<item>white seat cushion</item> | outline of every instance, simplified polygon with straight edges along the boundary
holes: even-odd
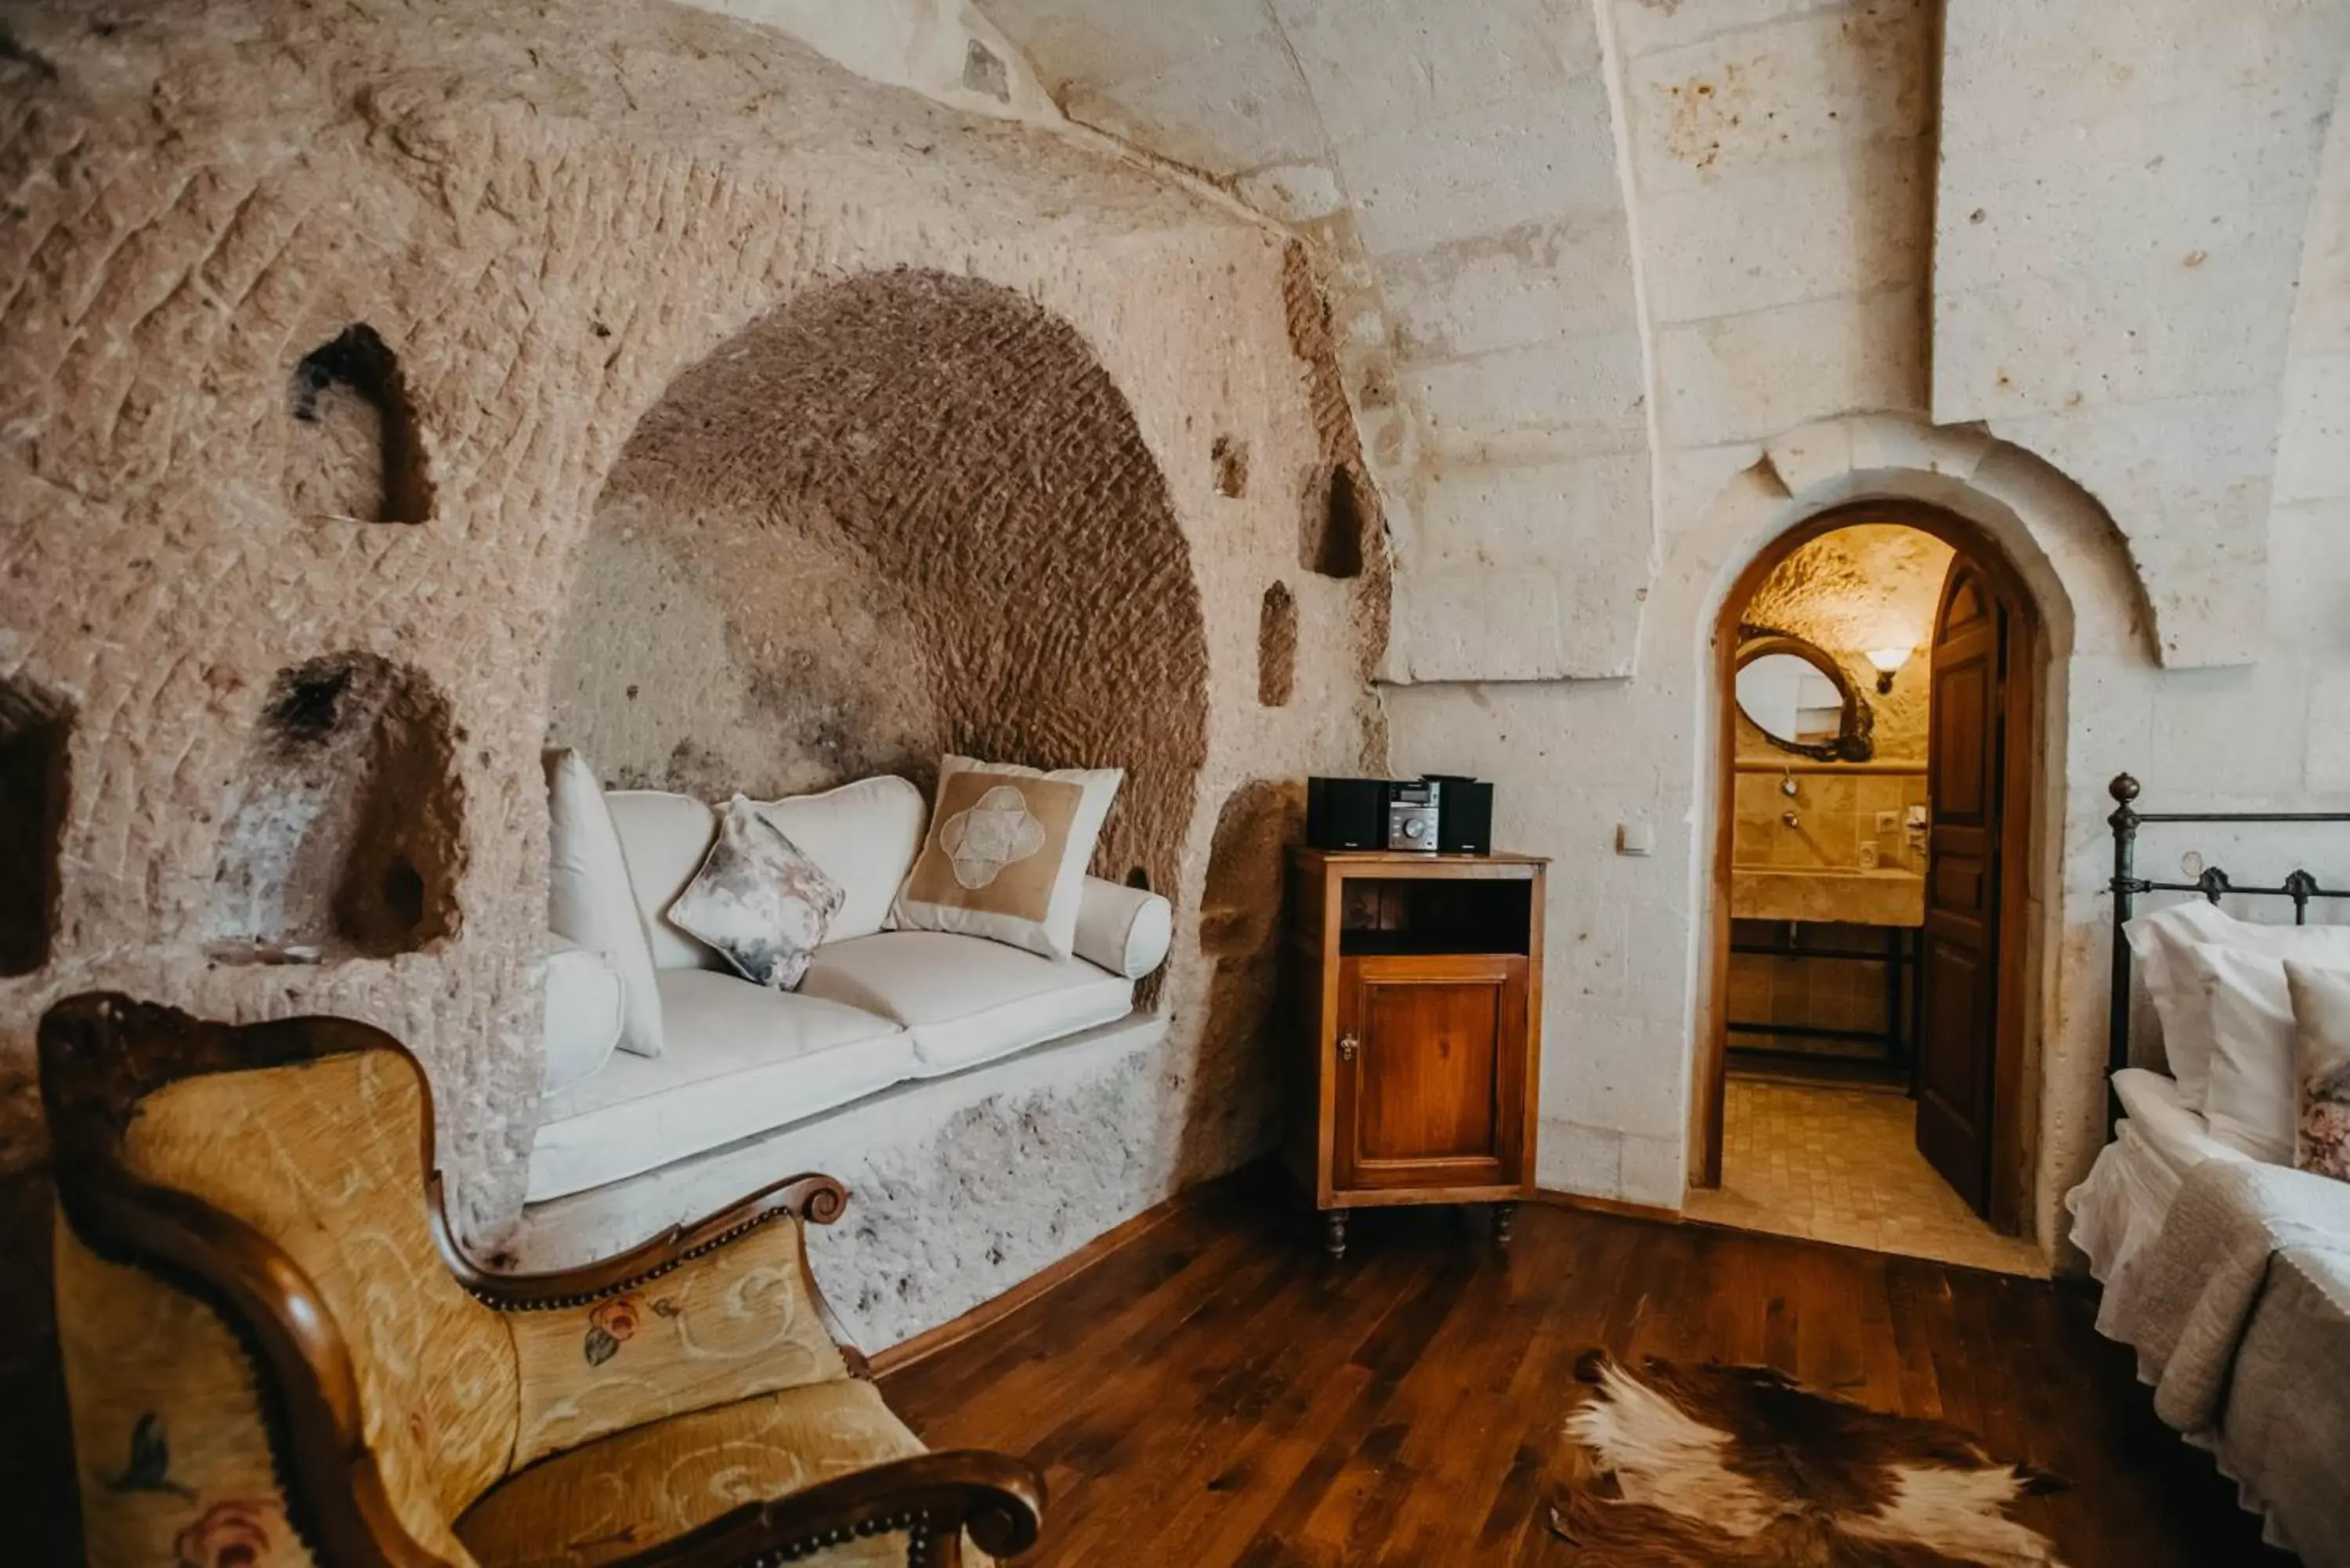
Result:
[[[982,938],[931,931],[895,931],[825,945],[818,950],[798,992],[888,1016],[908,1027],[926,1076],[949,1072],[1119,1018],[1132,1009],[1132,982],[1079,959],[1051,960]]]
[[[659,971],[702,969],[732,972],[722,955],[669,920],[667,910],[699,871],[717,836],[717,815],[712,805],[692,797],[660,791],[613,791],[605,796],[626,864],[630,889],[647,934],[652,964]]]
[[[546,1101],[533,1149],[527,1198],[536,1202],[617,1180],[833,1108],[920,1074],[910,1037],[892,1020],[837,1002],[768,990],[731,975],[699,970],[670,970],[657,976],[667,1028],[667,1053],[659,1059],[616,1054],[603,1070]]]
[[[826,940],[837,942],[882,931],[893,901],[920,845],[929,805],[920,791],[903,778],[881,774],[821,793],[761,804],[760,812],[842,888],[845,899],[827,927]]]

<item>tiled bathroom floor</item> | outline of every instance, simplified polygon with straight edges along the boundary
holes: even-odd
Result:
[[[1717,1190],[1692,1189],[1686,1198],[1688,1219],[2037,1277],[2049,1272],[2036,1244],[1992,1231],[1931,1168],[1914,1147],[1915,1103],[1898,1093],[1798,1084],[1734,1075],[1726,1084],[1722,1187]]]

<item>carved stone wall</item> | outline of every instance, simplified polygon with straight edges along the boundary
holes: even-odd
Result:
[[[1876,762],[1925,762],[1932,624],[1952,550],[1931,534],[1895,524],[1864,524],[1831,531],[1802,545],[1772,570],[1740,614],[1743,623],[1803,638],[1835,659],[1855,692],[1870,708]],[[1735,718],[1739,758],[1772,761],[1784,757],[1742,712]],[[1877,673],[1866,656],[1869,649],[1893,647],[1911,649],[1911,658],[1895,671],[1889,692],[1877,690]]]
[[[1254,1044],[1211,1041],[1198,919],[1217,813],[1243,780],[1385,765],[1358,612],[1367,581],[1295,580],[1300,651],[1288,707],[1256,702],[1261,597],[1297,573],[1297,488],[1326,460],[1305,364],[1289,344],[1282,236],[1147,172],[1033,128],[972,119],[855,78],[774,33],[672,7],[358,0],[326,11],[282,0],[13,5],[0,64],[0,715],[12,814],[22,774],[57,866],[45,949],[0,989],[0,1256],[45,1258],[44,1136],[31,1068],[36,1021],[59,996],[109,987],[231,1021],[318,1012],[364,1018],[409,1042],[431,1071],[460,1222],[484,1238],[513,1210],[535,1118],[546,858],[543,746],[560,642],[588,604],[708,587],[708,560],[681,550],[624,446],[760,322],[812,323],[921,349],[918,294],[975,290],[987,328],[954,353],[1013,351],[989,398],[1065,409],[1082,441],[1064,453],[992,404],[974,427],[1011,431],[1050,483],[1083,486],[1096,540],[1129,526],[1153,546],[1028,563],[962,557],[1011,614],[1044,595],[1075,607],[995,648],[942,638],[840,710],[903,719],[824,748],[821,717],[767,699],[798,667],[715,640],[696,656],[771,684],[717,702],[665,743],[737,744],[743,713],[791,732],[716,771],[860,770],[950,735],[978,749],[1071,754],[1096,743],[1081,732],[993,730],[983,720],[1067,657],[1073,715],[1136,699],[1172,783],[1137,790],[1121,842],[1180,909],[1161,1002],[1170,1030],[1116,1118],[1070,1118],[1103,1146],[1086,1163],[1127,1183],[1087,1210],[1107,1222],[1154,1202],[1178,1167],[1205,1173],[1255,1153],[1273,1075]],[[357,878],[421,915],[399,938],[309,943],[317,962],[229,963],[212,955],[224,842],[285,753],[266,737],[287,676],[324,659],[389,682],[361,757],[442,836]],[[903,461],[962,439],[935,415],[878,413],[802,382],[797,408],[833,423],[774,454],[834,516],[795,535],[832,551],[805,574],[840,648],[904,642],[928,601],[877,576],[918,541],[874,545],[896,523],[858,508],[855,425],[876,419]],[[0,1473],[62,1485],[44,1268],[5,1270],[0,1407],[36,1416],[0,1424]],[[316,387],[304,361],[361,323],[390,358]],[[946,1300],[1008,1289],[1036,1253],[983,1248]],[[756,634],[781,600],[712,608],[687,634]],[[892,493],[936,528],[966,499],[915,481]],[[971,529],[1007,526],[1010,483],[972,494]],[[922,365],[890,365],[876,398],[922,398]],[[1232,496],[1217,437],[1244,440],[1253,479]],[[1026,1236],[1035,1215],[980,1208],[964,1223]],[[1151,599],[1090,630],[1104,593]],[[744,512],[711,507],[712,536],[748,525]],[[941,656],[976,667],[935,680]]]

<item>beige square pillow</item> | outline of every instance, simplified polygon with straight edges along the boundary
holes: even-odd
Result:
[[[950,755],[942,760],[929,830],[893,908],[898,927],[984,937],[1051,958],[1068,958],[1072,951],[1083,880],[1102,825],[1123,776],[1118,769],[1044,771]]]

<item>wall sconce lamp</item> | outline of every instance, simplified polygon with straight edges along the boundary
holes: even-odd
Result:
[[[1890,693],[1896,673],[1911,656],[1912,649],[1899,648],[1868,650],[1865,656],[1877,672],[1877,690],[1879,694]]]

